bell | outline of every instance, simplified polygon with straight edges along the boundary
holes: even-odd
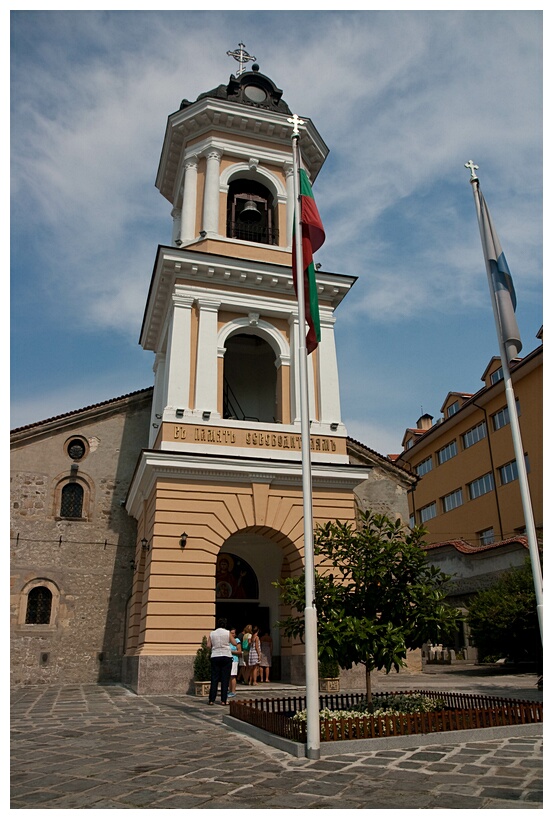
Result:
[[[246,222],[252,223],[257,222],[261,219],[261,214],[258,209],[256,203],[252,200],[248,200],[245,205],[239,216],[240,220]]]

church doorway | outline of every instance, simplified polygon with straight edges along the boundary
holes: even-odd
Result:
[[[273,583],[281,577],[283,558],[281,549],[267,537],[254,532],[244,531],[231,536],[224,544],[218,556],[216,568],[216,618],[225,617],[229,628],[235,627],[239,634],[246,625],[258,626],[260,630],[270,633],[273,640],[273,662],[270,679],[280,679],[280,634],[276,624],[279,617],[279,594]]]

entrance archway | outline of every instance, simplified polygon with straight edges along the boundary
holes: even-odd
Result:
[[[223,545],[217,559],[216,580],[216,618],[226,617],[229,627],[235,627],[238,633],[248,624],[257,625],[261,631],[266,630],[271,634],[273,641],[273,664],[270,679],[280,679],[281,661],[281,639],[279,631],[275,624],[279,618],[280,595],[273,583],[283,576],[283,567],[288,565],[280,545],[276,543],[269,537],[256,531],[243,530],[229,537]]]

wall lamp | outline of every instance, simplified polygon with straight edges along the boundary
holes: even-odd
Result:
[[[144,537],[141,541],[141,545],[143,550],[148,551],[150,550],[150,545],[147,539],[145,538]]]
[[[161,419],[162,417],[162,415],[161,414],[157,414],[157,412],[155,416],[157,419]]]
[[[203,239],[207,236],[207,232],[205,230],[201,230],[199,234],[202,239]]]
[[[132,571],[134,572],[136,569],[136,563],[134,559],[131,559],[130,564],[129,564]]]
[[[152,427],[157,429],[158,427],[159,429],[159,424],[155,423],[154,424],[153,422]]]
[[[209,420],[211,415],[211,412],[209,411],[203,411],[202,415],[202,419],[205,420]]]
[[[179,544],[182,550],[183,549],[184,549],[186,545],[188,536],[186,532],[183,532],[180,537]]]
[[[175,413],[177,418],[182,418],[184,415],[184,409],[182,408],[177,408]]]
[[[330,424],[330,428],[332,431],[336,431],[337,430],[339,425],[337,422],[334,422]]]

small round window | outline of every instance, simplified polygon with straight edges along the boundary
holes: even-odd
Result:
[[[79,439],[73,439],[68,442],[67,448],[67,452],[70,458],[75,461],[81,460],[85,456],[86,452],[86,448],[84,442]]]

